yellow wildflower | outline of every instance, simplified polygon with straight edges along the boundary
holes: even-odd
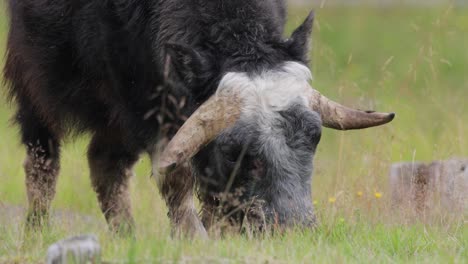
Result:
[[[318,205],[318,201],[316,200],[314,200],[313,203],[314,206]]]
[[[330,197],[329,199],[329,203],[331,203],[332,204],[336,202],[336,197]]]
[[[380,199],[383,195],[381,192],[375,192],[375,198]]]
[[[363,196],[363,192],[362,191],[358,191],[357,194],[358,197],[362,197]]]

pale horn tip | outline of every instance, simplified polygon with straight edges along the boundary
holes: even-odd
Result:
[[[341,130],[349,130],[362,129],[384,125],[393,121],[396,116],[396,113],[386,113],[371,111],[351,110],[353,109],[345,108],[340,106],[336,108],[342,110],[341,114],[338,118],[334,117],[325,119],[323,117],[323,126],[331,128]]]
[[[383,124],[388,123],[392,121],[393,121],[396,116],[396,113],[393,112],[389,113],[380,113],[375,111],[369,110],[371,111],[365,111],[366,113],[371,114],[379,115],[382,120]]]
[[[395,119],[396,115],[394,112],[388,113],[384,113],[372,111],[363,111],[370,116],[368,116],[368,117],[370,121],[365,124],[364,123],[362,127],[356,127],[358,128],[362,128],[378,126],[383,125],[389,123]]]
[[[396,113],[392,112],[393,113],[389,113],[388,116],[388,122],[390,122],[394,120],[396,116]]]

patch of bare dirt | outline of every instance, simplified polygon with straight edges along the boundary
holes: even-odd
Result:
[[[69,210],[52,210],[51,220],[51,224],[67,225],[74,226],[72,225],[87,226],[101,226],[105,227],[104,220],[97,217],[76,212]],[[27,210],[25,207],[16,205],[5,204],[0,202],[0,226],[22,225],[24,221]]]

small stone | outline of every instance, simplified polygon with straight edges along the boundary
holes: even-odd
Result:
[[[77,236],[62,240],[52,245],[48,248],[47,255],[47,264],[64,264],[71,263],[75,264],[96,263],[101,263],[101,248],[98,242],[97,236],[92,235],[86,235],[82,236]]]

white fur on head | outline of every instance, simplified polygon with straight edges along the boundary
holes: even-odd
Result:
[[[283,110],[294,101],[302,100],[306,106],[308,102],[304,92],[307,89],[311,89],[309,82],[312,78],[310,70],[303,64],[296,62],[285,62],[282,66],[276,69],[266,71],[250,77],[247,73],[237,72],[229,72],[222,79],[218,88],[217,93],[239,93],[243,101],[242,114],[243,117],[249,117],[261,115],[267,115]]]

